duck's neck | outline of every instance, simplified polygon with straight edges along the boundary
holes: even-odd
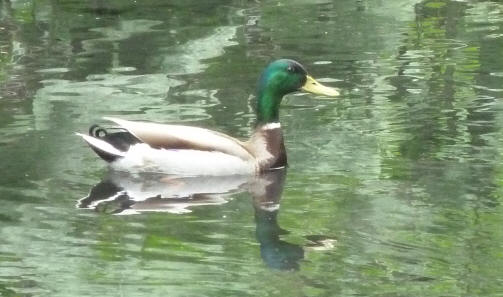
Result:
[[[279,107],[284,94],[278,86],[263,77],[259,85],[257,105],[257,125],[254,133],[249,142],[251,152],[257,159],[260,171],[265,171],[272,168],[286,166],[287,161],[281,126],[279,122]]]
[[[280,122],[270,122],[272,123],[259,124],[247,145],[249,150],[258,162],[259,171],[266,171],[272,168],[285,167],[287,162],[286,152]]]
[[[280,105],[283,95],[276,91],[272,88],[261,88],[258,93],[257,110],[257,126],[264,125],[270,123],[279,122],[279,109]]]

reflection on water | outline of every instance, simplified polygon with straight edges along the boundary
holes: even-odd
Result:
[[[410,0],[368,1],[339,0],[251,1],[228,0],[144,1],[36,1],[0,1],[0,234],[0,296],[354,296],[498,296],[503,292],[500,278],[503,214],[503,133],[503,60],[502,3],[496,1]],[[321,100],[308,95],[286,97],[280,113],[290,164],[286,178],[204,180],[106,175],[104,164],[72,133],[84,130],[103,116],[120,115],[125,118],[180,123],[206,127],[246,139],[255,120],[253,95],[259,73],[270,60],[282,57],[300,60],[312,74],[344,91],[337,100]]]
[[[238,44],[233,40],[236,36],[237,26],[226,26],[217,28],[214,33],[206,37],[199,39],[190,41],[187,43],[172,49],[160,49],[169,53],[164,56],[164,59],[161,63],[163,71],[168,74],[177,75],[201,72],[209,66],[202,61],[212,58],[217,57],[224,54],[224,48]]]
[[[132,71],[136,68],[129,65],[122,65],[117,54],[112,54],[112,67],[113,73],[89,75],[85,81],[72,81],[57,79],[46,79],[42,81],[44,87],[38,90],[33,103],[36,128],[41,130],[48,129],[54,103],[60,101],[69,102],[73,108],[68,112],[79,114],[79,119],[83,122],[95,122],[97,113],[119,114],[134,114],[140,112],[142,120],[155,120],[161,118],[165,121],[182,121],[186,120],[195,121],[212,117],[206,113],[206,109],[220,103],[214,94],[209,95],[204,92],[190,95],[198,95],[204,99],[191,104],[168,104],[166,98],[171,88],[186,84],[183,80],[166,75],[194,74],[200,72],[206,67],[201,61],[223,54],[223,48],[236,44],[231,38],[235,37],[236,27],[218,27],[213,34],[194,40],[182,45],[178,45],[171,49],[158,49],[163,61],[146,62],[160,64],[159,70],[163,73],[135,75],[126,73],[122,70]],[[102,51],[108,52],[109,48],[103,46],[104,42],[115,44],[121,40],[127,39],[136,34],[151,32],[153,27],[163,23],[158,21],[134,20],[120,22],[119,28],[95,28],[91,30],[102,33],[105,37],[83,41],[83,51],[80,55],[93,58],[96,53]],[[62,72],[54,69],[44,69],[45,74]]]
[[[122,172],[110,171],[106,178],[92,188],[88,196],[78,201],[78,208],[90,208],[109,213],[122,214],[129,214],[152,211],[165,212],[178,214],[190,212],[189,207],[208,205],[216,205],[225,203],[230,195],[235,192],[244,190],[251,178],[246,176],[202,177],[179,177],[154,174],[132,175]],[[109,204],[113,205],[116,209],[110,209]]]
[[[255,212],[256,236],[259,243],[262,258],[269,267],[284,270],[299,269],[298,261],[304,259],[304,249],[301,245],[289,243],[280,239],[280,235],[289,233],[278,225],[277,218],[287,170],[275,170],[259,176],[255,176],[191,177],[181,177],[153,174],[131,175],[127,173],[112,171],[99,183],[92,188],[89,195],[79,200],[76,207],[93,209],[101,213],[126,215],[147,212],[166,212],[174,214],[182,214],[191,212],[190,208],[223,204],[232,198],[232,194],[245,191],[251,194]],[[332,248],[334,240],[324,236],[316,236],[310,235],[307,246],[308,250],[324,250]]]

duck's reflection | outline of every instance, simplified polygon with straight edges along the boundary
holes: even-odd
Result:
[[[81,208],[90,208],[100,212],[116,214],[129,214],[154,211],[159,212],[182,213],[191,212],[190,208],[198,206],[224,204],[236,193],[247,191],[252,195],[255,213],[256,236],[260,246],[261,255],[265,263],[272,268],[284,270],[299,269],[299,260],[303,259],[305,250],[314,248],[321,249],[330,248],[333,241],[323,236],[318,236],[316,240],[306,237],[309,243],[305,246],[293,244],[280,239],[280,236],[289,232],[279,227],[277,218],[287,170],[275,170],[256,177],[238,176],[214,177],[177,177],[162,175],[148,175],[134,176],[123,173],[111,171],[102,181],[92,188],[88,196],[79,200],[77,206]]]
[[[135,175],[114,171],[110,171],[104,179],[92,188],[88,196],[80,200],[77,205],[80,208],[91,208],[101,212],[117,214],[130,214],[153,211],[158,212],[183,213],[190,212],[190,207],[205,205],[219,205],[227,202],[230,195],[245,190],[245,185],[249,182],[249,178],[245,176],[207,177],[180,177],[157,174],[149,174]]]

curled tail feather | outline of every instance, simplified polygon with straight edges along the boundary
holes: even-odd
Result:
[[[75,134],[83,138],[96,153],[103,159],[108,162],[114,162],[117,158],[125,156],[125,152],[120,151],[109,143],[95,137],[79,133]]]
[[[125,130],[120,128],[116,131],[110,132],[98,125],[92,125],[89,129],[89,135],[78,133],[75,134],[82,137],[90,146],[95,152],[95,153],[107,162],[112,162],[125,155],[131,145],[142,142],[141,141]],[[117,128],[113,128],[111,129],[116,130]]]

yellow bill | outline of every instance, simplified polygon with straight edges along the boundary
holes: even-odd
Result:
[[[319,95],[323,95],[332,97],[340,95],[337,89],[325,86],[318,82],[313,78],[311,76],[307,75],[307,79],[305,83],[301,88],[304,91]]]

